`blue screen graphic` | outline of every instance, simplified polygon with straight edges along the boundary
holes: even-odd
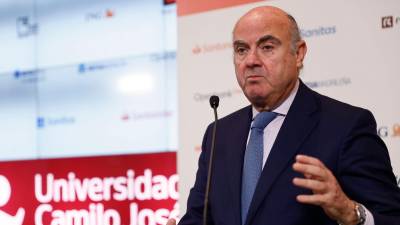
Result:
[[[62,0],[58,1],[42,0],[36,1],[12,0],[0,2],[0,143],[1,161],[25,159],[118,154],[152,152],[175,151],[177,146],[176,39],[176,4],[164,5],[162,1],[154,0],[139,1],[125,0],[108,1],[94,0]]]

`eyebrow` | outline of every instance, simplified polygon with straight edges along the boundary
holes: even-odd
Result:
[[[242,46],[244,45],[247,46],[249,45],[244,41],[240,40],[236,40],[233,42],[233,46],[243,45]]]
[[[274,43],[280,45],[282,43],[281,40],[274,36],[270,35],[267,35],[263,36],[256,41],[256,44],[259,45],[262,43],[269,41],[270,41]]]
[[[270,41],[278,45],[280,45],[282,43],[281,40],[276,37],[272,35],[266,35],[264,36],[263,36],[256,41],[256,44],[257,46],[265,42]],[[233,42],[233,46],[249,46],[247,45],[249,44],[242,40],[236,40]]]

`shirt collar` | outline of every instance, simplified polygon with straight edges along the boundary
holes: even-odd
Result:
[[[276,108],[272,111],[279,115],[286,116],[293,101],[298,91],[299,85],[299,79],[297,79],[296,83],[289,96]],[[252,109],[253,115],[253,120],[258,113],[259,113],[253,105]]]

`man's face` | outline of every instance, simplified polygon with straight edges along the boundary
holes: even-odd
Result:
[[[282,15],[274,12],[265,12],[265,10],[259,13],[257,12],[250,12],[240,19],[235,28],[233,34],[234,62],[236,75],[238,82],[249,101],[258,109],[272,109],[278,106],[290,93],[296,82],[305,52],[305,44],[303,41],[301,47],[304,52],[304,54],[298,54],[298,50],[292,49],[291,42],[290,24],[286,14]]]

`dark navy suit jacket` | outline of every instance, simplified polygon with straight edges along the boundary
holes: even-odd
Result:
[[[319,158],[335,175],[343,190],[350,198],[362,204],[372,212],[376,225],[400,225],[400,189],[397,187],[386,146],[376,133],[376,123],[372,115],[369,111],[336,101],[313,91],[300,82],[300,87],[279,132],[266,163],[255,191],[245,225],[325,225],[337,223],[329,218],[320,207],[296,202],[296,196],[300,194],[312,194],[309,190],[297,187],[292,184],[292,179],[302,175],[293,171],[292,166],[296,154],[303,154]],[[241,183],[243,160],[252,117],[252,107],[248,106],[233,113],[219,120],[217,124],[216,144],[209,202],[209,211],[208,224],[223,225],[241,225]],[[202,224],[202,215],[212,129],[212,123],[206,131],[202,145],[202,152],[199,159],[199,165],[194,186],[190,192],[187,205],[187,212],[180,221],[179,225],[193,225]]]

